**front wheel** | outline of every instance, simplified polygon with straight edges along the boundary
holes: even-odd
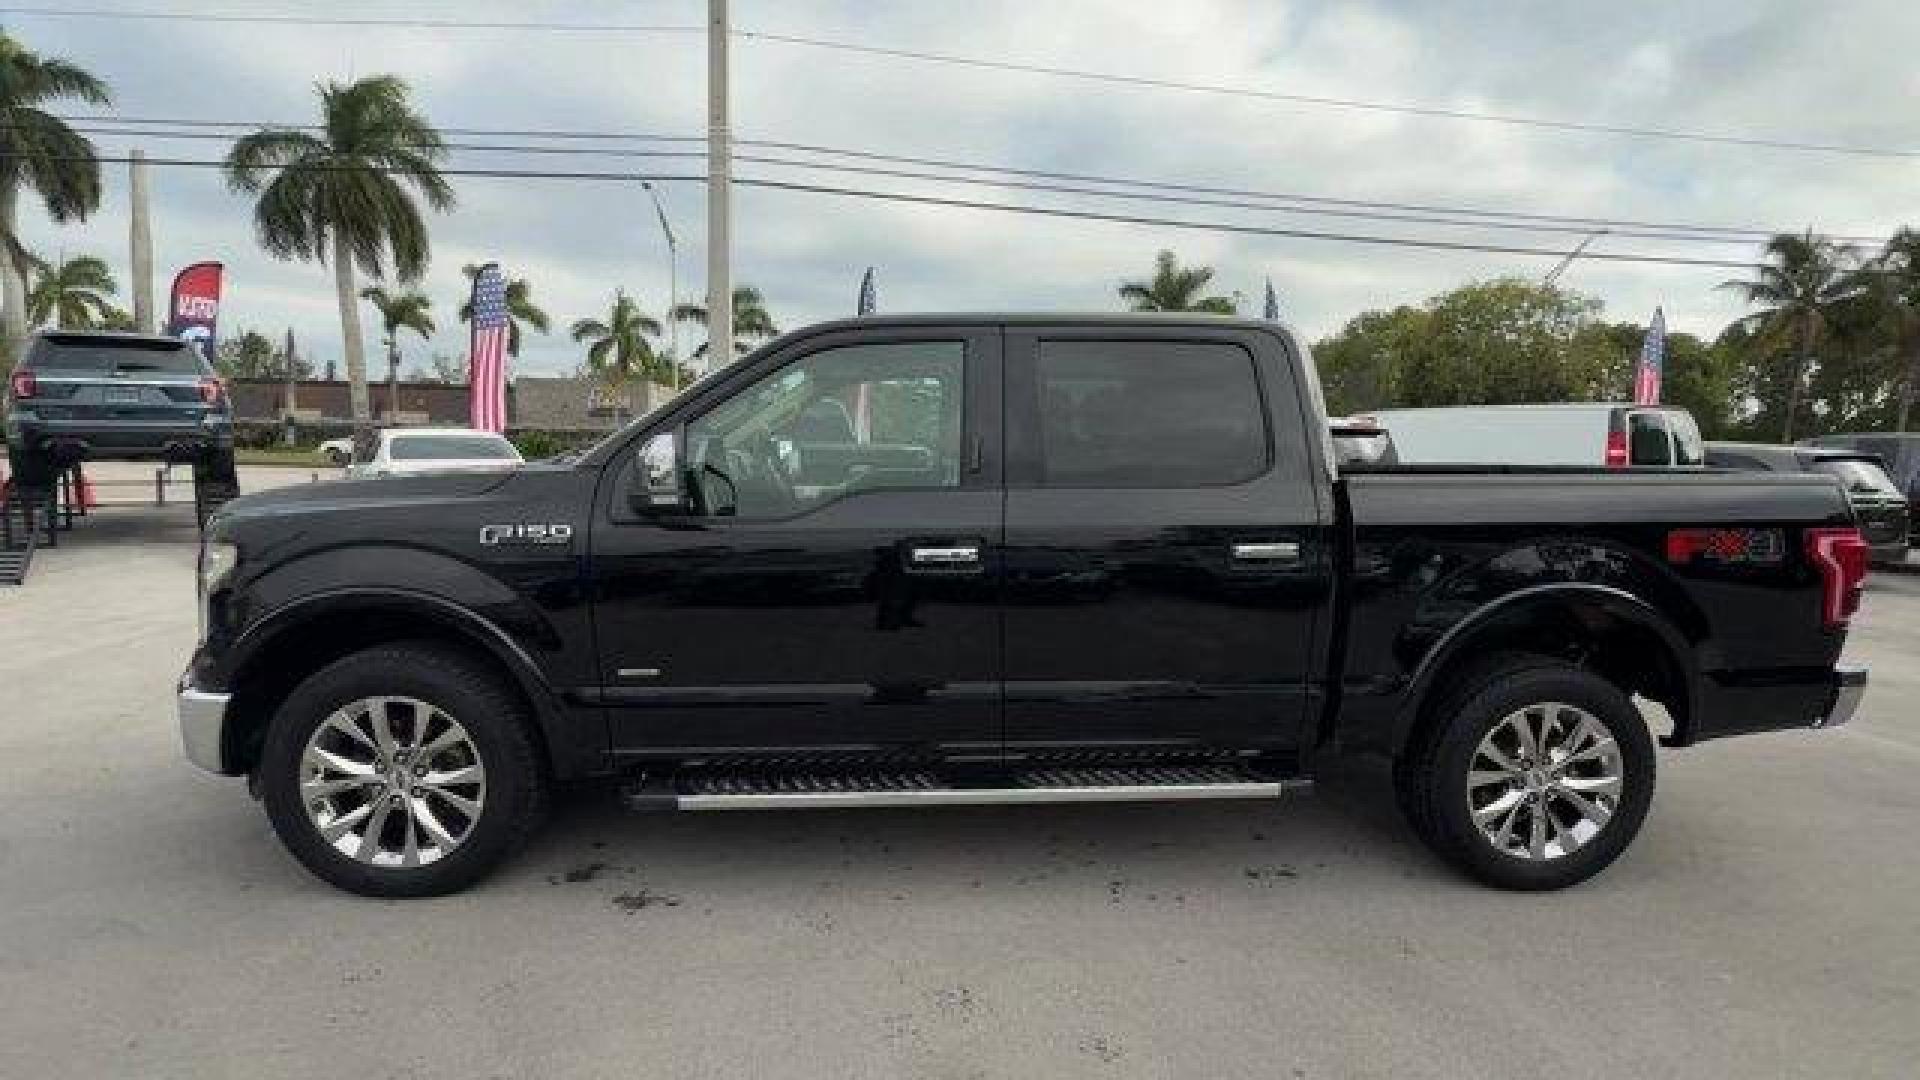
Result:
[[[1395,767],[1401,803],[1418,835],[1443,858],[1486,884],[1514,890],[1552,890],[1578,884],[1609,866],[1634,839],[1650,807],[1655,777],[1655,753],[1649,730],[1629,698],[1611,683],[1589,671],[1546,657],[1502,657],[1455,681]]]
[[[271,723],[259,765],[263,801],[274,829],[291,853],[315,875],[349,892],[384,897],[440,895],[460,890],[488,873],[533,830],[545,809],[546,789],[524,706],[510,689],[464,654],[426,642],[375,647],[330,664],[297,687]]]

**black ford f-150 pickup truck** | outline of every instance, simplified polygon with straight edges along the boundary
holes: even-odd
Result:
[[[250,776],[281,839],[312,872],[342,888],[380,896],[443,893],[477,880],[536,825],[553,782],[616,776],[631,799],[689,808],[862,806],[1275,796],[1306,781],[1318,756],[1337,749],[1391,753],[1400,803],[1419,836],[1456,866],[1494,886],[1547,890],[1581,881],[1616,859],[1641,826],[1654,786],[1653,732],[1634,699],[1660,703],[1659,734],[1674,747],[1743,732],[1843,724],[1864,691],[1865,672],[1835,666],[1863,580],[1865,550],[1842,491],[1827,477],[1709,472],[1410,468],[1342,470],[1308,353],[1279,325],[1208,317],[925,316],[827,323],[776,341],[568,463],[486,474],[348,481],[256,494],[231,503],[212,520],[201,554],[202,639],[179,686],[178,715],[189,758],[216,773]]]

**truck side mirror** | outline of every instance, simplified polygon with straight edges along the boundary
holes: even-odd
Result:
[[[657,516],[684,513],[687,509],[687,495],[684,485],[684,473],[680,465],[678,431],[670,429],[651,436],[640,447],[627,494],[630,508],[638,514]]]

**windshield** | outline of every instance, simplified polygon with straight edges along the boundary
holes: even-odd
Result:
[[[107,375],[121,374],[130,375],[156,374],[198,377],[203,373],[199,353],[185,342],[111,341],[49,337],[41,339],[35,344],[29,364],[37,370]]]
[[[503,438],[474,435],[419,435],[394,438],[389,447],[389,458],[398,461],[439,460],[515,460],[519,456],[510,443]]]
[[[1899,495],[1898,491],[1882,468],[1876,463],[1861,459],[1823,458],[1813,460],[1812,466],[1815,471],[1836,476],[1849,491],[1866,492],[1889,495]]]

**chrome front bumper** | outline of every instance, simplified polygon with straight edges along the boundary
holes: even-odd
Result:
[[[1840,667],[1835,670],[1836,688],[1832,704],[1825,715],[1814,723],[1815,728],[1828,728],[1840,726],[1849,722],[1857,710],[1866,690],[1868,679],[1868,670],[1863,667]]]
[[[222,749],[224,725],[231,694],[204,692],[184,683],[177,690],[177,716],[186,757],[194,764],[205,770],[218,774],[226,774]]]

